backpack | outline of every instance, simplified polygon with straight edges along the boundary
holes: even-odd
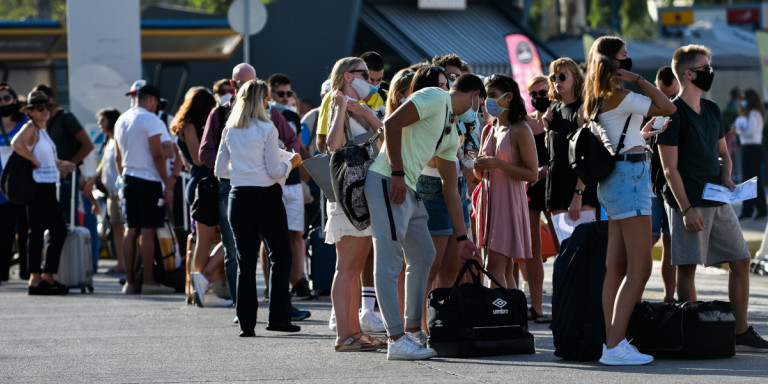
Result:
[[[660,156],[657,146],[654,139],[653,149],[653,153],[651,157],[651,176],[652,188],[655,195],[662,201],[664,200],[663,195],[663,190],[667,183],[663,168],[661,163]],[[676,97],[673,102],[677,108],[678,114],[680,121],[680,130],[678,136],[678,145],[686,139],[688,132],[689,120],[684,107],[685,102],[680,97]],[[711,109],[714,107],[714,102],[710,100],[701,98],[701,107]]]

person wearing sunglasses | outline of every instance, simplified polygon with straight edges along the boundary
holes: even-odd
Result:
[[[27,235],[26,214],[24,205],[11,204],[0,191],[0,281],[7,281],[9,277],[9,270],[13,253],[13,247],[16,233],[18,233],[19,261],[19,277],[25,280],[29,278],[26,249],[27,245]],[[11,140],[28,121],[26,114],[20,111],[22,106],[18,99],[16,92],[9,85],[1,85],[0,90],[0,128],[2,132],[0,136],[0,150],[3,154],[1,159],[7,159],[12,151]],[[0,173],[5,165],[0,159]]]
[[[731,190],[735,188],[732,178],[732,165],[725,138],[729,126],[717,104],[702,97],[703,93],[710,91],[715,75],[711,64],[712,54],[707,47],[700,45],[689,45],[676,49],[672,61],[672,68],[680,83],[679,97],[675,102],[677,109],[665,131],[658,135],[657,141],[667,182],[664,192],[665,207],[669,218],[672,251],[671,262],[677,266],[677,292],[679,301],[697,301],[695,281],[697,264],[709,266],[728,263],[729,273],[728,296],[732,306],[735,319],[735,347],[737,352],[768,352],[768,342],[760,336],[748,322],[751,256],[746,244],[736,215],[731,205],[700,198],[706,183],[720,184]],[[684,113],[687,117],[688,125],[686,135],[682,132],[681,117]]]
[[[229,102],[236,92],[235,88],[230,84],[230,79],[220,79],[214,83],[212,90],[218,106],[220,106]]]
[[[47,95],[40,91],[32,91],[27,98],[27,104],[20,110],[27,113],[29,120],[12,140],[13,150],[33,164],[33,178],[36,184],[35,194],[26,206],[27,220],[29,226],[27,254],[30,275],[28,291],[30,295],[63,295],[68,293],[68,288],[55,280],[53,275],[57,273],[61,254],[67,234],[67,227],[57,198],[56,185],[59,180],[59,172],[68,173],[74,168],[74,163],[58,159],[56,147],[46,129],[46,122],[50,118],[52,106]],[[49,231],[48,245],[45,249],[45,265],[41,269],[41,259],[43,251],[45,229]]]

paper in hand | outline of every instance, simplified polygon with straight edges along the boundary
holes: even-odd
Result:
[[[706,184],[702,195],[702,198],[706,200],[717,201],[727,203],[732,203],[746,200],[754,198],[757,196],[757,177],[754,177],[742,183],[737,185],[732,193],[729,188],[720,185],[709,183]]]
[[[582,211],[578,220],[574,221],[570,219],[567,212],[551,216],[553,222],[558,240],[561,244],[566,239],[570,237],[575,227],[582,223],[595,221],[595,214],[591,211]]]

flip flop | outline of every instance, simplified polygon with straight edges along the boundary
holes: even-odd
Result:
[[[545,314],[540,314],[532,307],[530,307],[528,311],[529,311],[529,315],[528,320],[532,320],[534,323],[539,324],[547,324],[552,322],[552,318],[551,315]]]
[[[372,344],[365,341],[360,338],[349,337],[341,345],[337,345],[333,348],[338,352],[356,352],[373,351],[378,348]]]

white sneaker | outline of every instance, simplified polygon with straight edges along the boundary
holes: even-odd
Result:
[[[428,338],[427,334],[422,330],[417,331],[419,332],[405,332],[406,336],[410,338],[411,340],[412,341],[422,347],[426,347]]]
[[[365,310],[359,314],[359,318],[360,326],[362,331],[368,333],[380,333],[385,332],[386,329],[382,320],[374,311],[370,310]]]
[[[204,302],[205,294],[207,290],[209,284],[207,280],[202,273],[196,273],[194,272],[189,275],[192,281],[193,295],[197,295],[197,304],[201,306],[205,306]]]
[[[331,314],[328,324],[330,330],[334,332],[336,332],[336,327],[337,329],[336,322],[335,312],[332,311]]]
[[[204,300],[204,305],[207,307],[228,307],[233,305],[233,300],[223,299],[219,297],[213,292],[206,292]]]
[[[654,360],[652,356],[641,353],[624,338],[616,347],[609,349],[603,343],[603,354],[599,361],[603,364],[608,365],[642,365],[651,363]]]
[[[422,347],[413,342],[410,337],[404,335],[396,341],[388,340],[387,359],[390,360],[416,360],[427,359],[436,356],[436,352],[434,349]]]

